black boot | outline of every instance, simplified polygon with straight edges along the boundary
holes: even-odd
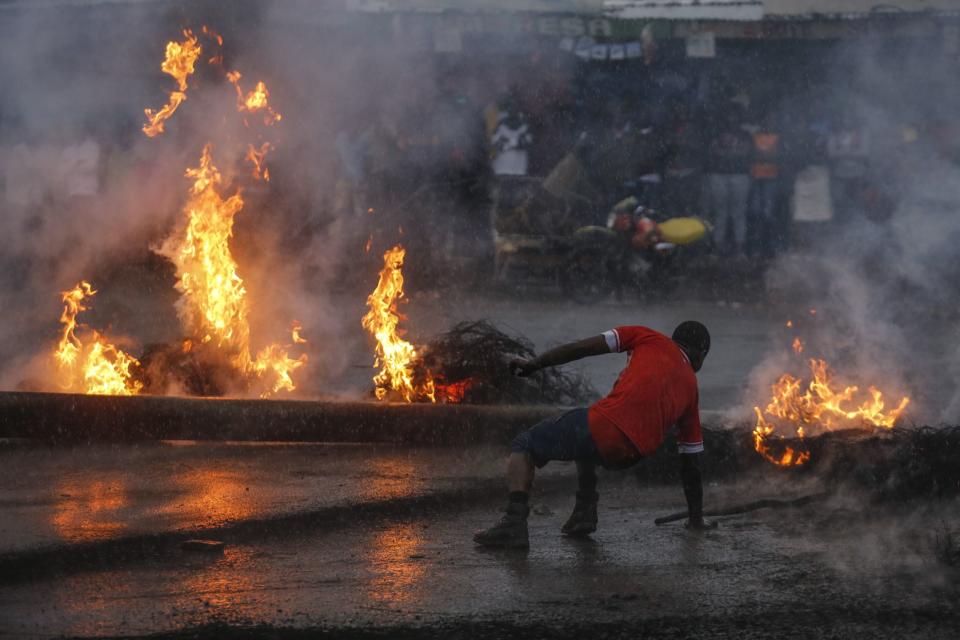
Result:
[[[585,536],[592,533],[596,530],[598,518],[597,511],[598,493],[594,492],[589,493],[578,491],[576,495],[576,502],[572,513],[562,528],[562,534],[570,536]]]
[[[529,513],[529,507],[525,504],[512,502],[508,504],[506,513],[497,524],[489,528],[475,532],[474,539],[476,544],[489,547],[516,548],[529,548],[527,520]]]

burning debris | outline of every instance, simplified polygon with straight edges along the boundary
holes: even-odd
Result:
[[[597,398],[598,394],[582,376],[554,367],[545,368],[525,378],[518,378],[510,372],[509,364],[512,360],[533,358],[535,354],[532,343],[521,337],[513,337],[503,332],[490,322],[481,320],[459,323],[449,331],[434,338],[424,349],[423,367],[433,372],[438,396],[446,401],[479,404],[552,404],[564,406],[581,405]]]
[[[273,342],[253,354],[249,319],[251,302],[230,246],[235,217],[245,205],[240,188],[224,197],[224,178],[213,161],[212,144],[206,143],[197,167],[185,170],[192,181],[181,224],[154,251],[170,260],[176,269],[176,289],[182,294],[176,308],[187,338],[174,345],[152,345],[144,351],[143,364],[105,341],[96,331],[85,343],[76,336],[76,315],[85,309],[83,301],[96,293],[86,281],[64,294],[63,335],[55,354],[64,389],[103,394],[167,393],[173,390],[199,395],[222,395],[231,391],[258,391],[262,397],[296,388],[291,374],[306,363],[306,354],[293,359],[287,350],[292,346]],[[159,111],[145,110],[148,121],[142,130],[150,138],[163,134],[165,124],[186,99],[187,79],[193,74],[203,49],[197,37],[187,28],[182,42],[168,42],[161,69],[177,81],[177,89],[170,93],[169,102]],[[271,107],[266,85],[260,80],[252,91],[244,95],[239,83],[240,72],[226,72],[227,79],[236,87],[240,114],[262,114],[265,127],[280,121],[282,116]],[[266,141],[258,147],[248,143],[245,159],[253,166],[251,176],[257,180],[270,180],[264,159],[273,146]],[[304,344],[299,323],[293,323],[292,344]],[[204,27],[202,34],[221,47],[223,38]],[[213,55],[207,63],[219,67],[223,56]]]
[[[182,394],[205,397],[217,397],[225,395],[232,390],[246,388],[243,376],[218,349],[214,343],[197,343],[190,339],[185,339],[179,344],[152,344],[145,347],[135,374],[142,386],[142,392],[150,395]]]
[[[849,429],[892,429],[910,402],[909,397],[903,396],[895,407],[887,408],[883,393],[874,386],[869,386],[866,394],[861,393],[859,386],[838,383],[826,360],[812,358],[808,360],[811,378],[807,384],[802,378],[785,373],[771,386],[772,398],[763,411],[755,405],[756,424],[753,432],[755,448],[764,458],[778,466],[799,466],[807,463],[812,455],[803,442],[806,436],[822,432]],[[793,338],[792,349],[797,357],[805,351],[800,338]],[[788,322],[787,327],[792,328],[794,323]],[[791,431],[790,442],[786,439]]]
[[[61,294],[64,307],[60,320],[63,325],[62,337],[54,354],[62,388],[67,391],[103,395],[135,395],[141,390],[142,384],[133,378],[133,368],[139,365],[138,361],[110,343],[97,331],[91,330],[87,340],[81,340],[77,335],[79,313],[88,309],[83,302],[97,293],[88,282],[82,281],[72,289]]]
[[[183,295],[178,304],[178,313],[184,328],[202,344],[213,342],[228,358],[236,371],[258,379],[268,372],[273,372],[274,382],[262,395],[295,389],[291,373],[306,363],[306,357],[290,358],[286,349],[277,343],[271,344],[252,356],[250,347],[249,302],[244,284],[230,249],[229,241],[233,234],[234,217],[243,208],[243,200],[239,191],[224,200],[218,191],[223,178],[212,160],[210,145],[206,145],[198,168],[187,169],[187,176],[195,179],[185,209],[186,219],[183,227],[174,233],[157,251],[176,265],[178,280],[176,287]]]
[[[517,378],[510,372],[509,363],[515,359],[529,359],[535,355],[531,344],[524,339],[510,337],[486,321],[462,322],[421,348],[403,339],[399,324],[402,318],[396,307],[404,297],[402,268],[406,250],[398,245],[386,251],[377,286],[367,299],[369,310],[360,323],[376,339],[374,367],[380,370],[373,378],[375,397],[380,400],[400,400],[407,402],[490,404],[547,404],[574,405],[594,399],[597,394],[580,376],[563,372],[556,368],[544,369],[527,378]]]
[[[404,297],[402,267],[406,250],[398,245],[384,253],[384,266],[380,273],[378,284],[367,300],[368,312],[361,321],[363,328],[367,329],[376,340],[374,367],[381,369],[373,378],[376,399],[398,399],[406,402],[423,401],[436,402],[434,383],[429,371],[416,371],[414,365],[418,359],[416,348],[402,337],[399,328],[400,317],[396,306]]]

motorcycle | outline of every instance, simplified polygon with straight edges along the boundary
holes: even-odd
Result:
[[[689,262],[709,248],[711,227],[708,222],[696,217],[669,217],[639,204],[636,198],[630,197],[616,204],[609,214],[604,228],[598,225],[582,227],[574,233],[573,244],[559,269],[560,285],[566,295],[581,304],[594,304],[614,294],[621,300],[627,288],[636,290],[643,297],[661,297],[673,290],[682,279]]]

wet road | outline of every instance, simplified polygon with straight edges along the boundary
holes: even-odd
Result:
[[[553,487],[534,496],[530,552],[480,552],[470,542],[470,532],[493,521],[500,498],[440,504],[386,517],[362,517],[332,529],[320,525],[294,532],[274,531],[259,538],[228,540],[222,557],[175,550],[106,567],[87,569],[0,587],[0,619],[11,636],[98,635],[136,635],[216,624],[228,626],[263,625],[287,631],[320,627],[342,631],[398,627],[430,637],[430,629],[490,624],[514,627],[513,637],[525,637],[524,628],[576,629],[586,623],[628,630],[647,628],[650,636],[687,637],[707,629],[720,637],[769,636],[778,629],[792,637],[847,637],[854,632],[879,637],[952,637],[960,618],[952,612],[960,587],[956,575],[935,562],[928,527],[943,509],[878,510],[868,517],[850,510],[857,504],[846,497],[798,510],[761,512],[724,519],[719,530],[698,536],[675,524],[656,528],[652,519],[683,504],[678,486],[640,487],[629,473],[603,477],[599,532],[590,541],[565,540],[557,533],[570,507],[572,487]],[[708,487],[708,502],[721,503],[816,488],[787,486],[773,477],[738,484]]]
[[[212,529],[244,521],[275,518],[296,513],[318,513],[336,507],[397,501],[480,486],[500,488],[504,454],[500,447],[476,447],[469,450],[362,445],[252,443],[164,442],[124,446],[92,446],[73,448],[18,448],[0,451],[0,555],[73,543],[106,541],[132,535]]]
[[[957,503],[867,507],[851,496],[797,510],[757,512],[724,520],[716,532],[695,536],[678,525],[655,527],[652,518],[683,508],[682,494],[674,478],[639,491],[632,473],[603,475],[600,529],[591,541],[570,541],[557,534],[571,504],[573,467],[551,464],[537,486],[529,553],[480,552],[472,546],[470,532],[495,520],[502,498],[503,447],[431,448],[305,444],[154,443],[137,446],[0,449],[0,567],[0,637],[110,636],[184,632],[224,637],[252,627],[274,637],[438,637],[532,638],[537,637],[789,637],[956,638],[959,627],[960,574],[936,560],[937,536],[946,523],[960,521]],[[699,378],[704,409],[740,408],[746,375],[779,337],[783,319],[759,306],[604,304],[589,308],[553,302],[424,298],[407,305],[414,340],[427,338],[462,319],[488,318],[533,340],[539,349],[632,322],[669,332],[678,321],[697,317],[711,326],[715,347]],[[739,503],[765,497],[790,497],[820,490],[816,483],[797,486],[773,469],[731,485],[707,486],[707,504]],[[355,394],[369,385],[369,346],[359,331],[343,341],[352,360],[333,384],[324,380],[323,394]],[[581,369],[602,392],[624,366],[622,355],[586,360]],[[222,556],[182,551],[180,541],[197,535],[224,541]],[[346,315],[362,309],[362,299],[343,303]]]

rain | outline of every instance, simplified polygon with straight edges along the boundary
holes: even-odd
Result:
[[[960,259],[960,11],[952,0],[499,0],[0,0],[0,635],[12,637],[183,638],[954,638],[960,628]]]

